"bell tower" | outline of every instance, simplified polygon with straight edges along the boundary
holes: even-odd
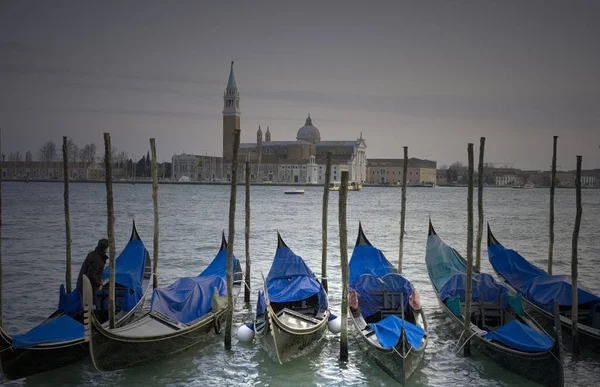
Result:
[[[234,133],[235,129],[240,129],[240,117],[241,113],[240,108],[240,99],[233,68],[234,63],[232,60],[229,77],[226,89],[223,97],[224,101],[223,118],[223,158],[224,162],[228,162],[232,160],[233,150]]]

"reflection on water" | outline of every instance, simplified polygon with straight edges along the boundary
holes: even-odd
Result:
[[[354,337],[350,336],[350,360],[346,364],[339,361],[339,337],[329,333],[324,342],[308,355],[281,366],[261,350],[258,344],[241,344],[234,338],[232,351],[223,350],[222,336],[208,340],[205,346],[167,360],[133,369],[99,374],[88,361],[23,380],[3,383],[10,386],[43,386],[52,380],[53,384],[65,386],[96,385],[194,386],[219,385],[304,386],[319,385],[384,386],[396,383],[357,349]],[[3,219],[4,307],[5,325],[10,333],[22,332],[32,327],[53,311],[57,303],[59,285],[64,279],[65,240],[62,185],[57,183],[3,183]],[[428,279],[424,262],[428,216],[432,219],[441,238],[464,255],[466,247],[466,188],[410,188],[407,192],[407,209],[404,265],[403,272],[419,290],[429,323],[431,336],[423,363],[408,382],[412,386],[441,386],[456,385],[491,386],[529,385],[528,381],[511,374],[479,354],[466,358],[454,353],[457,336],[448,326],[449,322],[439,307]],[[167,285],[180,276],[198,275],[220,248],[220,232],[228,227],[229,186],[161,185],[159,191],[160,220],[159,275],[161,285]],[[284,195],[285,187],[252,187],[251,255],[252,259],[252,305],[237,304],[234,327],[250,321],[262,272],[266,275],[275,252],[277,230],[297,254],[302,255],[316,274],[320,272],[322,187],[306,188],[305,195]],[[484,203],[486,218],[493,228],[495,236],[508,248],[514,248],[541,267],[546,268],[549,191],[544,189],[524,190],[490,188],[485,191]],[[348,221],[350,255],[360,219],[367,236],[393,263],[398,261],[400,190],[392,188],[365,188],[362,192],[349,192]],[[71,184],[71,213],[73,248],[73,276],[77,275],[79,267],[86,255],[106,233],[105,187],[101,184]],[[148,249],[152,249],[153,221],[151,185],[114,185],[117,250],[122,249],[128,240],[133,217]],[[583,215],[579,244],[579,280],[596,293],[600,293],[597,267],[600,262],[600,190],[583,190]],[[556,190],[555,273],[570,274],[571,239],[575,216],[575,190]],[[337,192],[330,195],[328,263],[330,305],[334,314],[340,315],[340,279]],[[600,357],[585,349],[581,356],[566,355],[565,385],[594,385],[599,378]],[[244,261],[244,188],[239,186],[234,254]],[[491,273],[484,242],[482,250],[482,269]]]

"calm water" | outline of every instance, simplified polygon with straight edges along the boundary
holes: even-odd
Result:
[[[339,363],[339,337],[329,333],[324,343],[309,355],[282,366],[275,363],[255,344],[239,344],[234,336],[232,351],[223,350],[222,336],[209,340],[204,348],[197,348],[175,358],[134,369],[102,374],[96,372],[88,361],[22,380],[2,383],[13,386],[55,385],[70,386],[90,385],[151,386],[259,385],[264,386],[299,385],[395,385],[394,381],[359,351],[351,336],[349,363]],[[62,185],[57,183],[2,183],[3,213],[4,312],[6,329],[12,334],[29,330],[54,310],[57,303],[59,285],[64,279],[65,244]],[[404,273],[417,287],[430,324],[430,341],[424,361],[408,384],[418,386],[478,385],[489,386],[530,385],[528,381],[511,374],[475,352],[471,359],[453,354],[457,337],[446,328],[448,321],[439,308],[427,276],[424,260],[429,215],[441,238],[464,255],[466,248],[466,188],[415,188],[408,189]],[[197,275],[214,256],[220,245],[220,232],[228,227],[229,186],[176,186],[160,186],[160,251],[159,276],[161,285],[167,285],[180,276]],[[283,195],[284,187],[252,187],[252,230],[251,239],[253,307],[262,272],[266,275],[275,252],[277,229],[295,253],[303,256],[316,273],[320,272],[322,188],[306,188],[306,195]],[[549,190],[486,189],[484,198],[485,214],[496,236],[505,246],[514,248],[542,267],[546,267]],[[370,242],[384,251],[390,262],[398,261],[400,189],[366,188],[360,192],[350,192],[348,205],[349,255],[353,246],[360,219]],[[74,279],[84,257],[106,233],[105,187],[101,184],[72,184],[71,189],[71,211]],[[127,242],[133,217],[148,249],[152,249],[153,217],[150,185],[115,185],[116,243],[119,252]],[[584,190],[583,195],[583,216],[579,241],[580,281],[600,294],[600,245],[600,190]],[[556,190],[555,273],[570,273],[571,240],[575,214],[575,190]],[[330,193],[329,252],[330,302],[334,314],[340,314],[341,277],[337,215],[338,193]],[[595,385],[600,375],[600,355],[584,350],[579,357],[566,356],[566,386]],[[239,186],[235,255],[244,260],[244,188]],[[252,311],[239,302],[235,315],[235,327],[252,320]],[[482,269],[491,272],[485,247],[482,251]]]

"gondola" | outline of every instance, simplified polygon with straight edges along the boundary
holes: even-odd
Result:
[[[284,242],[278,232],[278,245],[273,263],[266,279],[263,290],[259,292],[254,325],[256,336],[263,347],[275,359],[281,364],[294,358],[307,353],[324,337],[327,328],[330,315],[328,304],[327,295],[322,285],[317,279],[301,257],[295,254]]]
[[[488,256],[491,264],[498,276],[509,286],[522,296],[526,305],[530,307],[540,315],[554,320],[553,311],[554,299],[558,300],[561,323],[567,333],[571,334],[572,318],[572,286],[571,277],[567,275],[551,275],[530,263],[516,251],[504,247],[494,236],[488,223]],[[582,339],[581,342],[596,348],[600,348],[600,297],[592,293],[578,283],[578,329]]]
[[[386,258],[380,250],[371,245],[363,232],[362,226],[359,222],[359,233],[349,265],[350,271],[349,279],[350,299],[350,317],[355,328],[356,335],[362,349],[384,370],[403,385],[415,370],[423,358],[428,340],[428,329],[425,314],[417,301],[418,295],[412,283],[399,274],[397,270]]]
[[[18,379],[65,366],[85,358],[89,354],[88,345],[84,336],[82,297],[77,289],[68,294],[64,291],[64,285],[61,285],[58,309],[36,327],[24,334],[11,336],[0,327],[0,364],[3,375],[8,379]],[[131,238],[116,260],[116,298],[117,326],[125,325],[133,319],[143,306],[147,287],[151,285],[152,268],[148,253],[133,222]],[[108,318],[108,285],[96,294],[100,322],[105,323]],[[108,264],[103,274],[103,280],[107,282],[109,275]]]
[[[564,386],[564,381],[561,345],[545,332],[541,326],[523,310],[521,296],[510,294],[508,288],[496,282],[491,275],[484,273],[474,273],[471,318],[471,337],[463,337],[464,341],[470,338],[473,348],[487,356],[506,369],[534,382],[547,386]],[[430,220],[426,256],[426,263],[429,277],[441,307],[451,319],[456,327],[464,328],[464,310],[466,275],[466,262],[455,249],[445,244],[435,232]]]
[[[108,329],[101,324],[93,313],[89,314],[85,328],[90,332],[89,351],[94,367],[99,371],[108,371],[128,368],[171,357],[206,341],[211,332],[220,333],[228,311],[226,274],[227,258],[227,243],[223,234],[220,250],[208,267],[197,276],[180,278],[168,287],[154,289],[149,311],[129,324],[120,328]],[[241,268],[237,259],[233,256],[233,281],[234,301],[240,291],[242,282]]]

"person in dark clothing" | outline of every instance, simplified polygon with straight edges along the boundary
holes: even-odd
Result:
[[[83,263],[78,276],[76,287],[80,292],[83,292],[83,275],[85,274],[89,279],[92,286],[93,294],[102,289],[102,276],[105,264],[108,258],[107,253],[109,245],[109,241],[106,239],[100,239],[95,250],[89,253]]]

